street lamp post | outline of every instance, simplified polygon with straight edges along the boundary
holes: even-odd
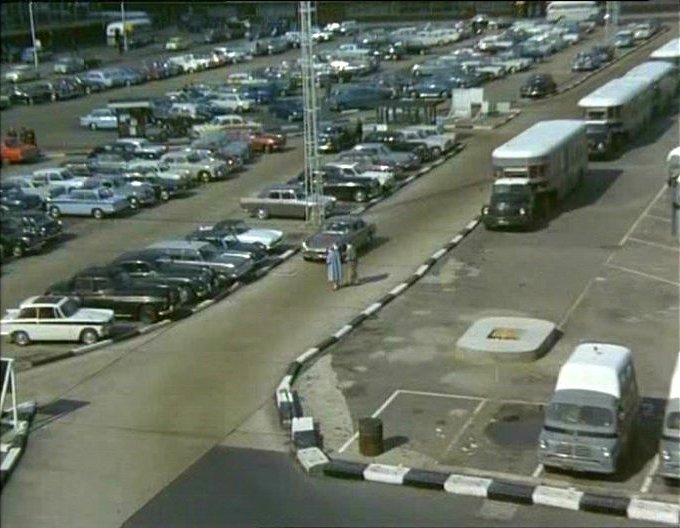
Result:
[[[32,41],[33,53],[33,57],[34,67],[37,71],[39,65],[38,50],[36,38],[34,18],[33,13],[33,2],[28,2],[29,16],[30,25]]]
[[[121,16],[122,33],[123,43],[123,48],[126,53],[128,51],[128,47],[127,34],[125,24],[125,10],[124,3],[122,0],[120,4]]]

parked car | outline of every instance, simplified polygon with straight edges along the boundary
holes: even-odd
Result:
[[[393,150],[387,143],[379,142],[372,142],[368,141],[354,146],[351,151],[370,154],[371,155],[387,161],[394,161],[400,167],[406,170],[416,169],[421,165],[421,156],[427,157],[427,151],[419,153],[417,148],[426,148],[425,142],[421,146],[413,142],[403,143],[408,146],[413,145],[416,150],[412,151],[401,151]],[[396,146],[402,142],[395,143],[395,148],[402,148]],[[365,139],[372,137],[367,135]]]
[[[6,209],[3,208],[1,216],[2,223],[15,223],[16,227],[32,235],[36,235],[42,239],[45,244],[55,242],[61,239],[64,233],[63,224],[61,220],[54,219],[42,210],[28,210],[22,211]]]
[[[323,208],[328,215],[335,207],[336,199],[329,196],[321,196],[319,202],[314,201],[311,197],[306,196],[302,188],[289,185],[272,185],[259,192],[256,196],[243,198],[240,199],[240,205],[245,212],[262,220],[269,218],[269,216],[299,218],[304,219],[311,208],[319,206]]]
[[[68,189],[81,187],[86,179],[86,178],[77,176],[73,174],[67,169],[60,167],[49,167],[51,168],[46,168],[34,170],[31,177],[32,182],[37,186],[44,186],[50,188],[64,187]]]
[[[181,37],[179,36],[175,36],[168,39],[163,47],[167,51],[181,51],[189,49],[191,46],[191,41],[187,38]]]
[[[599,54],[584,52],[577,53],[572,62],[572,71],[595,71],[603,65],[602,58]]]
[[[52,90],[52,100],[55,101],[66,100],[84,96],[86,93],[84,86],[73,77],[64,77],[49,83]]]
[[[30,297],[21,303],[18,309],[10,309],[0,322],[0,335],[7,336],[16,344],[20,346],[25,346],[37,341],[72,341],[90,345],[101,339],[109,336],[115,319],[113,310],[82,307],[77,299],[66,296],[51,296],[47,295]]]
[[[39,149],[34,145],[30,145],[22,143],[20,141],[10,138],[4,138],[0,144],[0,160],[10,163],[28,163],[38,161],[42,155]]]
[[[192,152],[187,152],[177,151],[167,153],[160,158],[162,162],[175,169],[188,170],[194,179],[206,183],[212,181],[226,178],[229,172],[225,163],[214,158],[210,159],[202,158],[197,154]]]
[[[382,101],[390,99],[392,95],[391,90],[377,87],[356,85],[354,86],[348,86],[334,89],[331,95],[329,106],[331,110],[340,111],[350,109],[372,109]]]
[[[92,174],[99,173],[104,173],[108,174],[117,173],[127,169],[129,161],[133,158],[131,155],[121,152],[106,152],[102,153],[93,153],[88,156],[88,166]]]
[[[20,85],[13,85],[10,89],[10,100],[14,103],[21,103],[29,105],[37,103],[51,102],[53,99],[53,91],[50,83],[43,81],[32,82]]]
[[[520,96],[523,97],[546,97],[545,96],[557,93],[557,85],[551,74],[539,73],[530,76],[527,80],[520,88]]]
[[[318,179],[321,183],[323,194],[333,197],[340,201],[357,202],[362,203],[382,195],[383,191],[380,182],[376,179],[359,176],[340,175],[333,171],[329,172],[321,170],[312,176]],[[302,171],[298,176],[288,181],[287,184],[300,185],[304,185],[305,181],[305,175]]]
[[[0,229],[2,240],[3,256],[11,255],[17,259],[29,253],[40,251],[45,246],[45,239],[34,229],[27,229],[21,220],[3,215],[0,225]]]
[[[115,143],[121,146],[136,157],[148,159],[158,159],[163,155],[168,152],[168,147],[164,145],[156,144],[145,138],[119,138]]]
[[[0,205],[5,208],[12,211],[45,211],[45,203],[41,197],[37,195],[26,194],[19,188],[12,185],[8,185],[4,181],[0,189]]]
[[[85,115],[80,117],[80,126],[88,128],[92,130],[107,130],[105,129],[114,130],[118,128],[118,122],[116,113],[112,110],[108,108],[98,108]]]
[[[152,186],[147,183],[140,183],[134,184],[127,179],[119,175],[96,175],[89,178],[81,188],[90,190],[103,188],[111,190],[115,195],[124,196],[128,201],[132,209],[136,209],[142,206],[151,206],[157,204],[157,196]]]
[[[66,74],[77,73],[86,69],[85,59],[75,55],[65,55],[57,58],[53,66],[53,73]]]
[[[377,182],[380,186],[383,192],[388,193],[392,191],[396,185],[395,174],[391,172],[369,170],[371,169],[365,165],[356,161],[337,161],[324,164],[321,168],[322,174],[339,178],[345,177],[362,178]]]
[[[336,243],[341,248],[346,244],[352,244],[359,251],[372,244],[376,230],[375,224],[364,221],[360,216],[338,216],[326,220],[323,226],[315,233],[302,242],[302,255],[305,260],[312,260],[325,261],[329,248]]]
[[[635,45],[634,33],[630,30],[624,30],[617,32],[614,38],[614,43],[615,47],[620,49],[634,47]]]
[[[196,228],[214,237],[224,237],[231,236],[235,237],[241,242],[258,245],[264,248],[266,251],[271,252],[281,247],[285,239],[284,233],[278,230],[262,228],[254,228],[250,226],[242,220],[234,219],[226,219],[213,224],[202,224]]]
[[[356,125],[347,121],[340,121],[336,122],[319,123],[318,146],[319,151],[323,153],[331,153],[338,152],[350,148],[356,144],[356,142],[361,140],[358,133]]]
[[[127,274],[107,268],[95,266],[82,270],[74,275],[68,280],[56,283],[47,288],[46,295],[63,295],[74,296],[80,299],[84,307],[93,308],[102,308],[112,310],[117,318],[124,318],[138,320],[145,323],[154,323],[162,317],[172,314],[180,305],[180,296],[177,288],[146,282],[134,280]]]
[[[36,80],[40,78],[39,71],[35,69],[33,65],[14,65],[4,75],[5,80],[12,83],[19,83]]]
[[[269,132],[265,132],[263,129],[258,131],[255,131],[250,134],[250,147],[255,152],[261,152],[270,153],[283,150],[286,145],[286,137],[284,134]]]
[[[279,99],[269,106],[269,112],[279,119],[283,119],[290,122],[298,121],[302,121],[303,117],[303,104],[301,98],[293,98],[289,99]]]
[[[223,254],[227,254],[247,257],[251,259],[256,266],[264,264],[268,258],[267,250],[263,246],[258,243],[243,242],[233,235],[220,235],[209,229],[207,230],[199,228],[188,234],[185,238],[188,241],[208,242],[212,244]]]
[[[49,214],[54,218],[58,218],[63,215],[80,216],[91,216],[96,219],[101,219],[108,215],[114,215],[129,209],[130,205],[126,197],[114,194],[111,190],[104,188],[97,188],[95,189],[72,189],[69,191],[63,190],[59,193],[51,197],[47,206]]]

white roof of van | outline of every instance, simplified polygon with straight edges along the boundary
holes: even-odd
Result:
[[[650,56],[655,59],[671,59],[680,57],[680,38],[676,38],[671,40],[651,53]]]
[[[586,390],[604,393],[619,399],[620,395],[619,373],[631,359],[632,353],[628,348],[618,345],[603,343],[584,343],[577,346],[568,360],[560,369],[555,390]]]
[[[645,79],[654,82],[676,69],[672,64],[662,61],[649,61],[640,64],[629,70],[623,78],[630,78],[632,77]]]
[[[550,152],[554,147],[573,135],[585,130],[585,124],[582,120],[565,119],[561,120],[552,120],[539,122],[495,149],[492,154],[492,159],[520,159],[540,157]]]
[[[671,380],[671,384],[668,398],[671,399],[680,398],[680,354],[678,358],[677,357],[675,368]]]
[[[578,102],[578,106],[583,108],[596,107],[611,107],[623,105],[647,88],[648,84],[646,80],[635,77],[628,78],[619,78],[613,79],[595,90],[583,98]]]
[[[674,158],[680,158],[680,146],[678,146],[671,150],[668,155],[666,161],[669,162]]]

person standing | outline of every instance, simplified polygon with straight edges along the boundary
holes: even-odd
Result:
[[[350,285],[354,285],[358,284],[358,254],[356,248],[353,244],[349,243],[345,245],[345,260],[348,265],[347,275],[348,273],[347,284]]]
[[[338,290],[343,277],[342,272],[342,261],[339,248],[337,244],[333,244],[327,253],[326,261],[327,267],[327,280],[333,284],[333,290]]]

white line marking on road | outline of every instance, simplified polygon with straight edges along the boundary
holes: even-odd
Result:
[[[672,223],[672,220],[669,218],[663,217],[656,215],[652,214],[648,214],[647,217],[657,220],[662,221],[668,223]]]
[[[377,418],[392,402],[399,394],[400,392],[399,390],[395,390],[387,399],[371,416],[373,418]],[[338,453],[340,454],[344,452],[358,437],[360,433],[356,432],[339,448]]]
[[[396,296],[402,293],[408,286],[409,285],[405,283],[401,283],[396,287],[389,291],[389,293],[394,295]]]
[[[194,307],[192,310],[193,313],[196,313],[206,308],[211,305],[215,302],[213,299],[206,299]]]
[[[654,458],[650,468],[646,475],[642,485],[639,491],[642,493],[647,493],[649,490],[653,482],[654,476],[656,474],[659,464],[659,456],[657,453]]]
[[[451,441],[444,452],[445,457],[457,443],[478,414],[482,409],[488,400],[484,399],[480,401],[474,410],[468,418],[460,428]]]
[[[439,393],[431,392],[400,389],[399,392],[405,394],[420,396],[440,397],[447,398],[457,398],[462,399],[475,400],[479,401],[484,400],[484,398],[471,396],[450,394],[444,393]]]
[[[630,273],[650,279],[676,286],[680,286],[680,283],[666,279],[642,272],[633,269],[612,264],[607,264],[607,267]]]
[[[542,473],[544,466],[541,464],[540,463],[532,473],[532,477],[534,478],[538,478],[538,476]]]
[[[382,304],[377,302],[372,304],[362,312],[364,315],[369,316],[378,311],[382,306]]]
[[[431,258],[437,260],[443,256],[448,251],[444,248],[443,248],[432,254]]]
[[[638,243],[671,251],[676,252],[680,252],[680,248],[673,246],[648,241],[640,239],[633,237],[629,237],[629,241]]]
[[[569,308],[558,324],[558,328],[563,329],[568,319],[585,297],[588,291],[594,282],[596,278],[591,278],[586,285],[579,295]]]
[[[646,207],[619,242],[618,246],[623,246],[632,234],[642,220],[648,213],[665,191],[668,186],[664,183],[660,190],[658,191],[656,195]],[[607,262],[609,262],[609,258]]]
[[[332,335],[338,339],[340,339],[345,335],[351,331],[353,327],[349,324],[344,326],[339,330],[335,333]]]

